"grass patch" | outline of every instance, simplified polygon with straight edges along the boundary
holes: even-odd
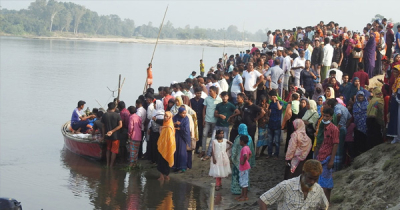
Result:
[[[333,195],[330,200],[331,200],[332,203],[340,203],[344,201],[345,197],[342,193],[341,195]]]

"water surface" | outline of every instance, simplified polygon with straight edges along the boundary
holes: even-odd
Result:
[[[60,130],[63,123],[70,119],[73,110],[79,100],[85,100],[89,108],[98,107],[96,99],[104,106],[114,97],[107,87],[115,90],[118,84],[118,74],[126,78],[120,98],[132,106],[143,89],[147,65],[150,61],[154,45],[57,40],[42,40],[7,37],[0,37],[0,197],[14,197],[21,202],[24,209],[137,209],[162,207],[162,205],[172,206],[176,209],[189,208],[200,209],[205,207],[204,190],[192,185],[172,180],[161,187],[155,176],[145,172],[129,173],[119,170],[105,170],[104,164],[82,158],[63,149],[64,143]],[[183,81],[193,70],[198,71],[203,48],[206,68],[217,63],[217,59],[223,52],[222,48],[196,46],[158,45],[153,64],[154,85],[168,85],[172,81]],[[225,53],[236,52],[236,48],[226,48]]]

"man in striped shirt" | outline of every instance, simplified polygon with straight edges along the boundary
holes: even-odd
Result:
[[[327,199],[321,186],[317,183],[318,179],[322,172],[322,167],[321,163],[317,160],[309,160],[304,163],[303,169],[303,173],[299,176],[288,180],[283,181],[273,188],[261,195],[258,201],[261,210],[266,210],[268,205],[270,205],[276,202],[278,203],[278,210],[313,210],[328,209],[329,203]]]

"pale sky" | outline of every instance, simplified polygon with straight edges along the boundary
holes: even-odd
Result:
[[[380,14],[388,18],[394,18],[393,22],[400,22],[398,6],[399,6],[399,0],[381,0],[377,1],[363,0],[310,0],[288,1],[287,0],[275,1],[266,0],[260,1],[169,1],[139,1],[131,0],[119,1],[105,0],[101,1],[95,0],[90,1],[78,0],[68,0],[71,2],[82,5],[91,10],[97,12],[101,15],[116,14],[122,18],[129,18],[135,21],[136,26],[153,22],[153,26],[158,26],[161,22],[166,6],[169,5],[169,9],[166,17],[165,23],[169,20],[172,22],[174,27],[184,27],[189,24],[191,27],[198,26],[202,28],[213,28],[215,29],[226,28],[230,25],[234,25],[238,26],[239,31],[243,31],[243,24],[246,31],[255,32],[259,29],[288,29],[297,26],[301,26],[316,25],[321,19],[326,23],[330,21],[338,22],[342,26],[346,26],[351,30],[355,30],[362,31],[362,29],[376,14]],[[2,8],[13,9],[27,9],[29,5],[34,0],[0,0],[0,4]]]

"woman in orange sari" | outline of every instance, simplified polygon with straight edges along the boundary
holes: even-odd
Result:
[[[160,178],[157,180],[167,180],[171,179],[169,177],[170,169],[174,164],[174,154],[176,150],[175,135],[175,130],[172,118],[172,113],[168,111],[166,113],[165,111],[163,126],[160,127],[161,131],[160,132],[160,136],[157,142],[158,148],[159,153],[161,154],[157,161],[157,169],[161,174],[160,173]]]

